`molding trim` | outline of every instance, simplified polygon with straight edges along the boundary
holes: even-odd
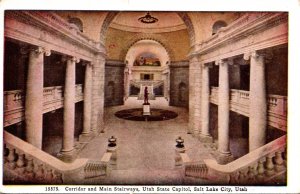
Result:
[[[179,61],[175,62],[170,62],[172,63],[168,66],[171,68],[188,68],[189,66],[189,61]]]
[[[111,60],[107,60],[105,64],[105,66],[116,67],[125,67],[126,65],[123,61]]]

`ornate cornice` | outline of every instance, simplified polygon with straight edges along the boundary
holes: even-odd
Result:
[[[220,29],[219,32],[200,44],[194,46],[189,55],[190,58],[194,56],[200,56],[201,61],[205,60],[203,56],[216,51],[216,50],[220,50],[218,55],[225,53],[237,48],[238,46],[242,48],[250,47],[256,44],[257,38],[260,34],[260,33],[283,24],[287,24],[288,18],[288,13],[249,13],[242,16],[242,17],[226,27]],[[272,37],[264,37],[265,41],[276,46],[279,44],[287,43],[287,29],[279,29],[281,34],[276,37],[274,36],[275,41],[272,42]],[[270,45],[260,43],[262,48],[264,46],[269,47],[273,45]],[[237,52],[234,54],[243,54],[238,52]],[[225,52],[224,48],[228,48]],[[234,46],[228,46],[232,44]],[[210,60],[216,60],[215,58]],[[210,62],[209,60],[204,62]]]
[[[99,53],[105,55],[106,51],[104,45],[98,42],[96,42],[88,38],[72,25],[56,14],[50,11],[21,11],[5,11],[5,18],[7,23],[5,27],[11,28],[11,30],[14,30],[25,35],[31,32],[27,32],[28,29],[18,29],[18,25],[11,24],[10,22],[14,20],[33,27],[40,30],[39,38],[35,37],[41,42],[47,40],[48,36],[63,38],[67,42],[80,48],[96,54]],[[5,37],[10,37],[10,33],[5,33]],[[48,43],[51,47],[52,42]],[[14,36],[10,38],[15,38]],[[34,37],[34,34],[31,35]]]

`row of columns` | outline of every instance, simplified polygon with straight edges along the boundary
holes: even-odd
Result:
[[[27,79],[25,105],[26,140],[37,148],[42,148],[43,108],[43,99],[44,61],[44,56],[50,56],[50,51],[40,47],[36,49],[31,49],[29,55],[28,75]],[[76,65],[80,60],[75,57],[68,57],[66,64],[66,72],[64,94],[63,133],[62,153],[71,153],[74,149],[74,141],[75,119],[75,95]],[[92,73],[93,71],[91,63],[87,62],[86,65],[84,91],[84,101],[83,135],[87,135],[91,133],[92,111],[92,97],[93,77]]]
[[[266,86],[265,77],[265,67],[264,56],[259,54],[255,51],[244,55],[244,60],[250,60],[250,95],[249,118],[249,152],[264,145],[266,141],[267,111]],[[201,64],[194,59],[190,63],[190,108],[189,112],[190,112],[189,128],[192,133],[200,137],[207,137],[211,138],[209,132],[210,93],[209,74],[209,64]],[[229,77],[229,64],[232,63],[228,60],[219,60],[214,63],[219,66],[218,117],[218,150],[221,155],[228,156],[230,155],[229,134],[230,98]],[[201,77],[201,86],[197,81],[196,77]],[[201,115],[199,118],[199,104],[201,107]],[[201,93],[196,89],[201,87]]]

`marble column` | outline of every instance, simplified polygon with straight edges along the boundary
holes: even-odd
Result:
[[[128,98],[130,95],[130,89],[132,77],[131,70],[132,69],[128,69],[128,88],[127,86]]]
[[[44,53],[46,56],[50,56],[50,51],[47,51],[41,47],[37,47],[39,48],[30,50],[29,56],[28,71],[26,87],[25,110],[26,135],[26,141],[36,147],[40,149],[42,148],[42,143],[43,121],[43,90],[44,68],[43,70],[44,62]]]
[[[198,60],[197,57],[193,57],[190,61],[189,66],[189,122],[188,133],[192,133],[194,136],[198,136],[200,132],[201,120],[200,114],[201,112],[201,106],[200,102],[201,96],[201,65]]]
[[[82,134],[87,135],[90,133],[91,127],[91,116],[92,106],[91,108],[92,102],[92,66],[90,63],[86,63],[85,75],[84,92],[84,100],[83,124],[83,130]]]
[[[65,83],[64,94],[64,120],[63,129],[64,127],[63,134],[62,153],[65,154],[71,153],[74,149],[74,141],[75,119],[75,75],[76,61],[78,64],[79,60],[77,58],[73,57],[67,60],[66,69]]]
[[[229,115],[230,111],[229,102],[229,80],[228,65],[227,61],[221,60],[217,62],[217,65],[219,65],[219,89],[218,94],[219,92],[218,101],[218,150],[221,155],[230,155],[229,140],[230,142],[229,135]]]
[[[205,141],[212,142],[212,138],[210,134],[209,133],[209,123],[210,99],[210,93],[209,74],[209,66],[208,64],[204,64],[202,67],[202,80],[201,99],[201,132],[200,137],[202,141]]]
[[[170,73],[169,69],[166,73],[165,71],[164,78],[164,96],[167,101],[170,101],[169,92],[170,85],[169,82],[169,77]]]
[[[129,95],[129,71],[128,67],[125,67],[124,72],[124,101],[128,99]]]
[[[252,52],[250,56],[250,98],[249,121],[249,150],[251,151],[258,148],[262,146],[266,143],[266,137],[267,115],[267,105],[266,88],[265,71],[265,67],[264,56],[260,55],[256,52]]]
[[[104,132],[104,87],[105,67],[105,58],[103,55],[99,54],[95,59],[93,67],[93,77],[92,106],[93,107],[92,114],[92,122],[91,124],[93,133],[97,134],[99,132]]]

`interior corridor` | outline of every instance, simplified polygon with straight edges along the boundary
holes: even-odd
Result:
[[[186,152],[192,161],[200,161],[206,158],[211,158],[210,153],[214,150],[203,144],[191,135],[186,133],[187,124],[188,124],[187,110],[183,108],[173,107],[167,105],[167,101],[162,97],[155,100],[150,100],[151,108],[169,109],[176,112],[179,116],[174,119],[163,121],[131,121],[117,118],[114,114],[116,111],[131,108],[140,108],[143,102],[134,97],[129,97],[123,106],[119,106],[109,107],[105,109],[105,128],[106,132],[93,139],[81,152],[80,157],[94,159],[100,159],[106,150],[107,146],[108,138],[114,135],[117,139],[118,153],[116,169],[111,172],[108,178],[101,178],[90,179],[91,183],[118,184],[189,184],[192,180],[184,179],[181,173],[181,168],[175,167],[175,139],[181,136],[185,142]]]

